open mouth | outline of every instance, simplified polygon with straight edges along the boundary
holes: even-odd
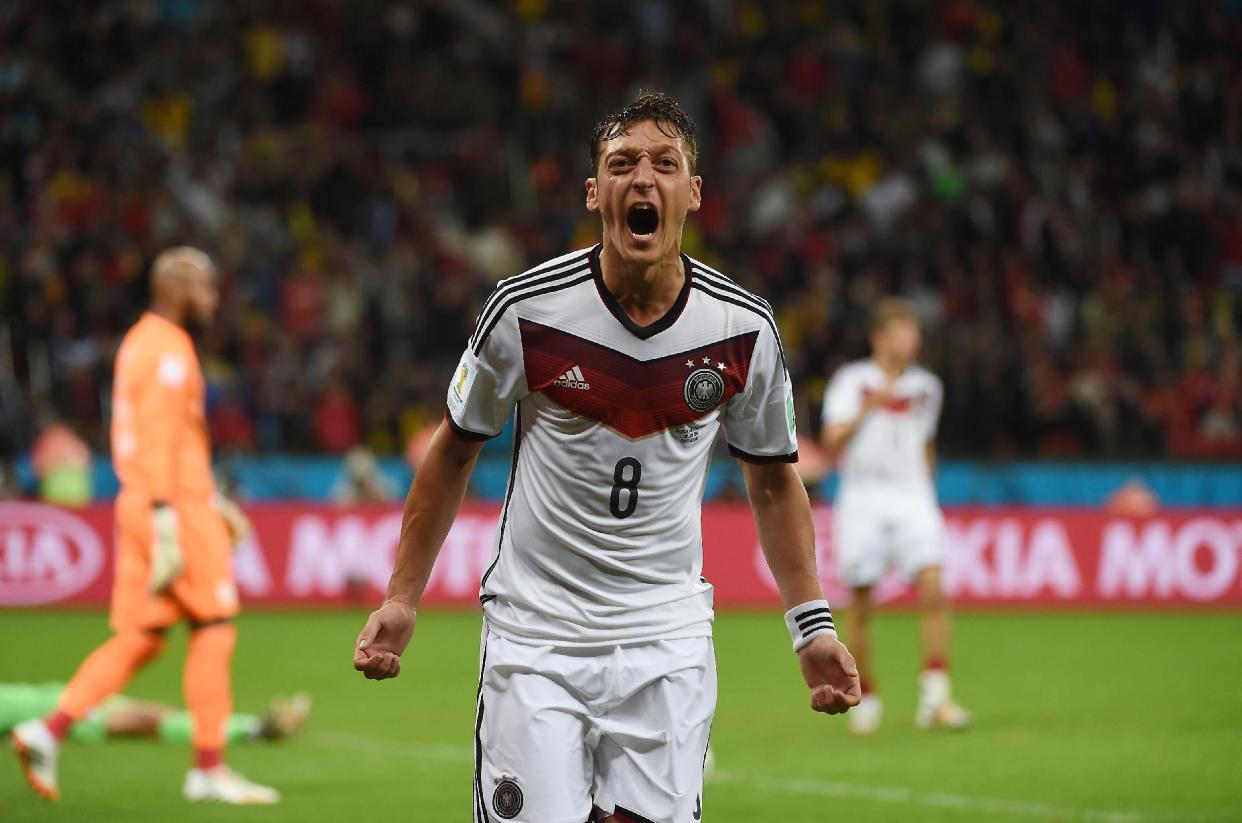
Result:
[[[628,211],[626,218],[627,226],[634,236],[640,238],[649,237],[655,233],[659,226],[659,213],[653,205],[646,203],[634,204]]]

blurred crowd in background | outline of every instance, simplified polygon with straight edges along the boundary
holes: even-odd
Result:
[[[844,361],[865,355],[869,306],[885,293],[913,299],[925,323],[925,361],[947,384],[940,450],[957,457],[1240,458],[1242,441],[1242,2],[1083,0],[1072,3],[647,0],[603,4],[565,0],[364,0],[43,2],[12,0],[0,6],[0,456],[27,452],[41,430],[59,421],[104,451],[112,359],[120,336],[146,303],[146,265],[162,247],[191,242],[215,256],[224,279],[219,323],[201,339],[216,449],[343,453],[361,443],[380,455],[401,453],[412,434],[442,416],[445,388],[479,307],[498,279],[598,238],[598,219],[584,212],[582,180],[591,173],[587,144],[593,122],[646,87],[677,97],[699,122],[704,208],[688,222],[684,247],[774,303],[790,357],[802,431],[815,432],[825,379]]]

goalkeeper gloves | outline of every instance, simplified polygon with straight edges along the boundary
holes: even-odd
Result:
[[[164,593],[183,569],[183,559],[179,540],[177,515],[173,507],[163,502],[155,502],[152,511],[152,524],[153,538],[151,547],[149,587],[153,593]]]
[[[225,522],[229,534],[231,545],[234,550],[251,536],[253,531],[250,521],[238,505],[231,499],[221,494],[217,493],[215,497],[215,505]]]

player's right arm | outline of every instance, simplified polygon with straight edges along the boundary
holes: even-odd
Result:
[[[494,322],[483,323],[495,301],[494,296],[480,317],[480,327],[460,361],[448,390],[446,419],[437,430],[407,498],[398,554],[384,604],[370,616],[355,646],[354,666],[369,679],[383,679],[399,675],[400,657],[412,635],[417,605],[427,584],[435,560],[462,503],[470,476],[484,442],[500,433],[517,400],[526,392],[524,364],[516,316],[501,309]]]
[[[893,381],[889,380],[880,391],[866,392],[860,381],[854,379],[848,367],[835,374],[826,391],[823,406],[823,424],[820,443],[830,455],[837,455],[856,434],[865,420],[872,412],[888,403],[892,396]]]
[[[384,604],[371,614],[358,638],[353,665],[369,679],[384,679],[397,676],[400,671],[400,659],[413,633],[417,606],[427,585],[436,558],[465,497],[469,479],[484,442],[465,439],[454,433],[446,420],[437,430],[407,496],[397,556]]]

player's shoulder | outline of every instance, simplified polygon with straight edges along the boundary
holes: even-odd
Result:
[[[193,352],[193,341],[185,330],[173,323],[151,312],[145,312],[127,331],[122,338],[120,345],[121,350],[153,356],[170,351],[180,353]]]
[[[518,289],[555,282],[568,277],[590,271],[591,259],[595,246],[569,252],[550,259],[531,267],[520,273],[499,281],[492,293],[492,298],[501,293],[510,293]]]
[[[925,386],[938,390],[942,389],[942,382],[939,376],[926,367],[919,364],[915,364],[909,368],[909,374],[911,379],[920,383]]]
[[[770,321],[774,321],[774,314],[771,304],[760,296],[748,290],[724,273],[696,259],[686,255],[689,266],[688,274],[691,279],[691,286],[712,299],[753,313]]]
[[[498,282],[484,305],[484,310],[495,307],[498,302],[517,302],[553,292],[557,289],[591,274],[591,255],[596,248],[584,248],[552,258],[511,277],[506,277]]]
[[[518,305],[531,300],[546,298],[592,279],[592,256],[595,250],[595,246],[567,253],[543,262],[511,277],[500,280],[486,300],[479,314],[470,342],[471,347],[477,351],[487,339],[505,315]]]

